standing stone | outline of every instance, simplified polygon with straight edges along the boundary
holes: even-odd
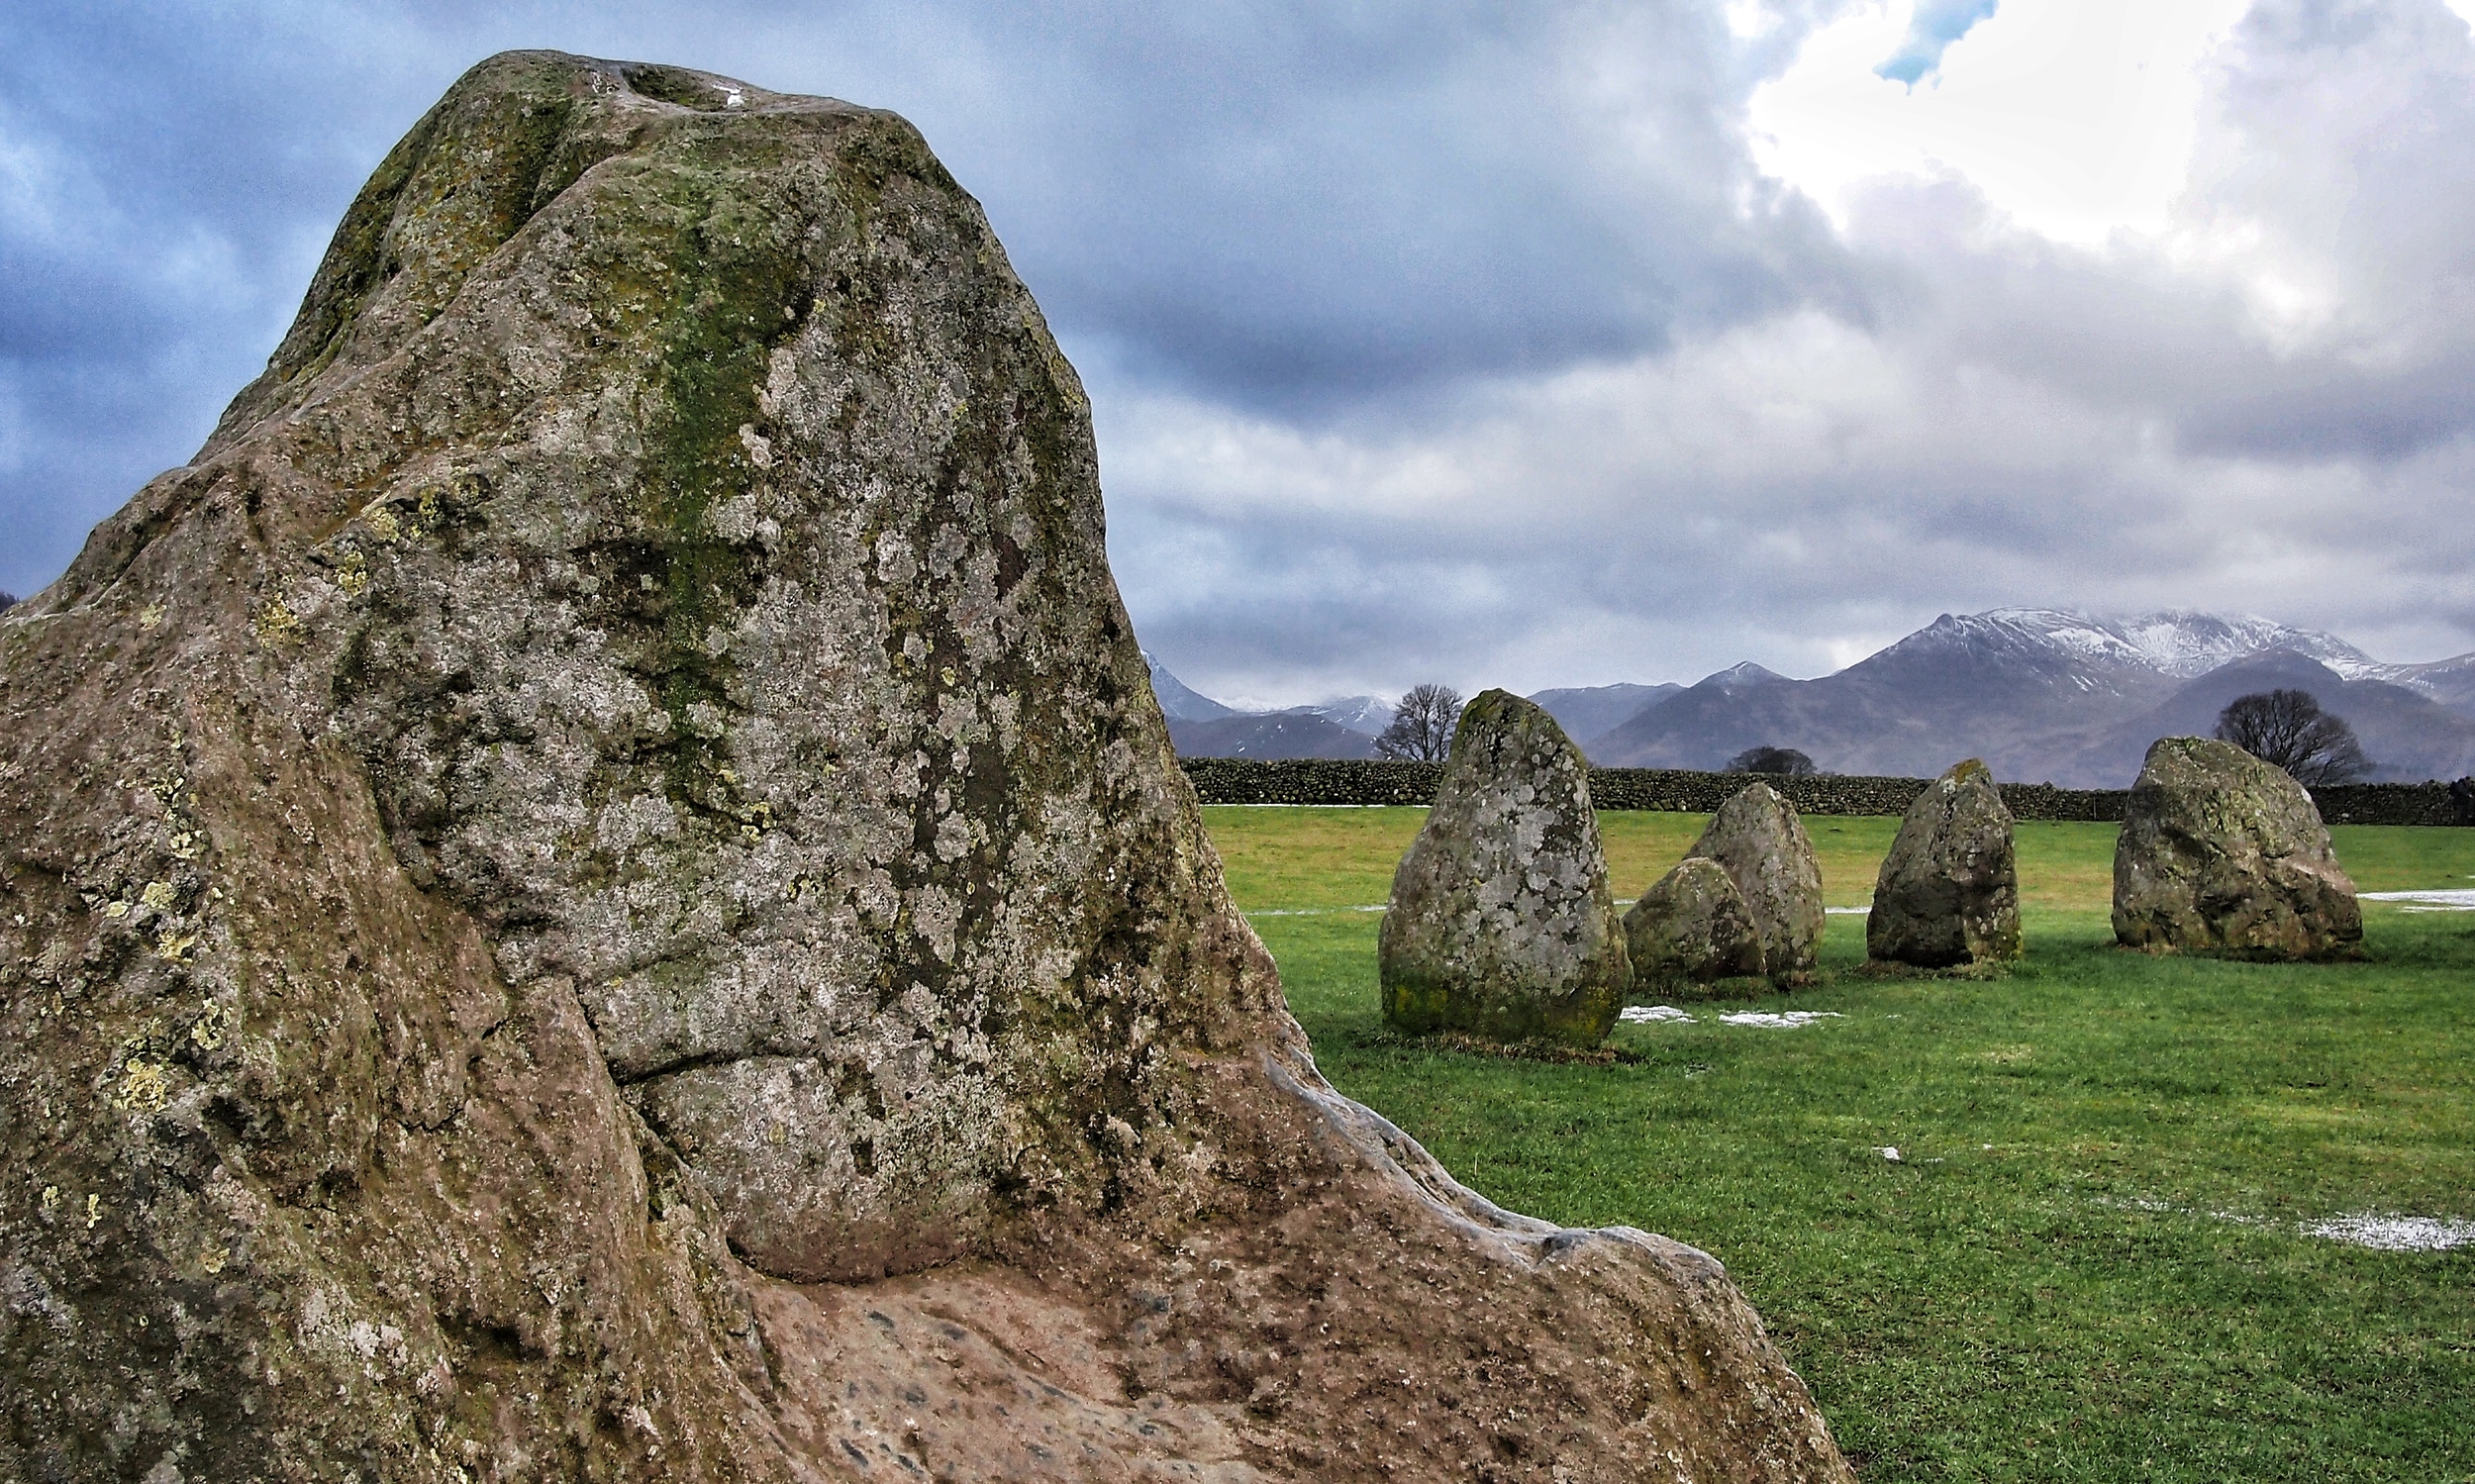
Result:
[[[2144,949],[2207,952],[2275,959],[2326,957],[2349,952],[2362,940],[2362,921],[2354,886],[2334,856],[2329,836],[2309,793],[2286,772],[2221,741],[2170,737],[2152,743],[2128,801],[2115,858],[2113,923],[2120,942]]]
[[[2016,959],[2023,952],[2012,815],[1983,762],[1970,758],[1954,766],[1922,793],[1909,810],[1879,872],[1866,928],[1868,957],[1930,967]]]
[[[1754,783],[1727,800],[1688,852],[1686,857],[1714,859],[1725,869],[1745,901],[1760,939],[1765,970],[1777,983],[1792,984],[1813,974],[1825,921],[1819,860],[1794,805],[1765,783]]]
[[[101,525],[64,577],[0,619],[0,1479],[730,1480],[1470,1476],[1507,1458],[1553,1459],[1581,1477],[1847,1480],[1814,1404],[1716,1261],[1633,1230],[1565,1231],[1494,1208],[1319,1076],[1268,957],[1230,898],[1109,572],[1089,403],[978,208],[899,117],[687,71],[532,51],[476,66],[388,156],[346,214],[290,334],[200,451]]]
[[[1503,1040],[1545,1039],[1585,1046],[1598,1044],[1612,1029],[1631,977],[1624,936],[1612,898],[1583,756],[1545,710],[1506,691],[1490,689],[1471,702],[1461,717],[1434,806],[1398,869],[1380,935],[1380,975],[1386,1020],[1414,1034],[1452,1029]]]
[[[1765,973],[1761,938],[1748,906],[1724,867],[1711,858],[1687,857],[1644,892],[1623,921],[1636,994]]]

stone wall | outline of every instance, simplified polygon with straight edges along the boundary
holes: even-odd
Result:
[[[1180,762],[1203,803],[1340,806],[1425,805],[1433,800],[1442,764],[1368,760],[1186,758]],[[1709,813],[1751,780],[1750,775],[1668,769],[1592,768],[1593,802],[1601,809]],[[2314,792],[2324,817],[2330,824],[2447,825],[2469,823],[2443,783],[2332,785]],[[1930,779],[1829,775],[1797,778],[1766,778],[1805,815],[1901,817]],[[2004,801],[2020,820],[2117,822],[2124,816],[2128,790],[2075,790],[2044,784],[2002,783]]]

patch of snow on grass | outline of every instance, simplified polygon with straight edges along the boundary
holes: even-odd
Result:
[[[1839,1013],[1794,1011],[1775,1013],[1769,1012],[1747,1011],[1722,1015],[1718,1018],[1722,1024],[1778,1029],[1796,1029],[1828,1018],[1843,1018]]]
[[[2300,1229],[2304,1235],[2384,1251],[2437,1251],[2475,1243],[2475,1223],[2428,1217],[2354,1214],[2303,1225]]]
[[[1626,1006],[1620,1011],[1619,1022],[1631,1024],[1675,1023],[1696,1024],[1695,1017],[1673,1006]]]
[[[2475,911],[2475,890],[2454,889],[2448,890],[2358,893],[2360,899],[2404,903],[2407,911]]]

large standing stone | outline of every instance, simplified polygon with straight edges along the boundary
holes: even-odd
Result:
[[[1636,994],[1706,984],[1723,979],[1761,975],[1766,971],[1760,936],[1748,906],[1724,867],[1711,858],[1691,857],[1681,861],[1644,892],[1623,921]]]
[[[1563,1231],[1493,1208],[1318,1076],[1267,956],[1231,903],[1107,568],[1088,404],[979,211],[898,117],[679,70],[518,52],[476,67],[391,153],[346,215],[290,335],[200,452],[100,527],[65,577],[0,620],[0,1479],[785,1480],[920,1477],[1451,1477],[1550,1457],[1581,1477],[1847,1479],[1813,1404],[1715,1261],[1642,1233]]]
[[[1594,1046],[1611,1031],[1631,979],[1626,944],[1610,889],[1583,757],[1544,709],[1506,691],[1490,689],[1465,708],[1427,824],[1399,865],[1380,933],[1380,976],[1386,1020],[1413,1033],[1454,1029],[1504,1040],[1537,1038]]]
[[[1761,940],[1765,969],[1776,982],[1793,983],[1812,975],[1825,920],[1818,858],[1794,805],[1765,783],[1753,783],[1725,802],[1687,853],[1687,857],[1714,859],[1726,870],[1746,903]]]
[[[1948,770],[1914,801],[1880,868],[1867,924],[1868,957],[1930,967],[2010,960],[2021,956],[2022,940],[2012,815],[1983,762],[1969,758]]]
[[[2310,795],[2284,771],[2221,741],[2169,737],[2152,743],[2129,798],[2115,856],[2113,921],[2119,941],[2128,946],[2287,959],[2340,955],[2359,945],[2363,928],[2354,886],[2335,858],[2328,834]]]

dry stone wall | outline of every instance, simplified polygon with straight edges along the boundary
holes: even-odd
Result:
[[[1360,806],[1432,804],[1442,764],[1368,760],[1199,758],[1179,759],[1204,804]],[[1710,814],[1749,780],[1745,774],[1639,768],[1592,768],[1589,785],[1598,808]],[[2475,825],[2475,813],[2451,795],[2448,783],[2332,785],[2312,792],[2329,824],[2440,826]],[[1805,815],[1902,817],[1932,779],[1831,775],[1765,779]],[[2017,820],[2121,823],[2130,791],[2066,789],[2048,783],[1999,783],[2004,802]]]

